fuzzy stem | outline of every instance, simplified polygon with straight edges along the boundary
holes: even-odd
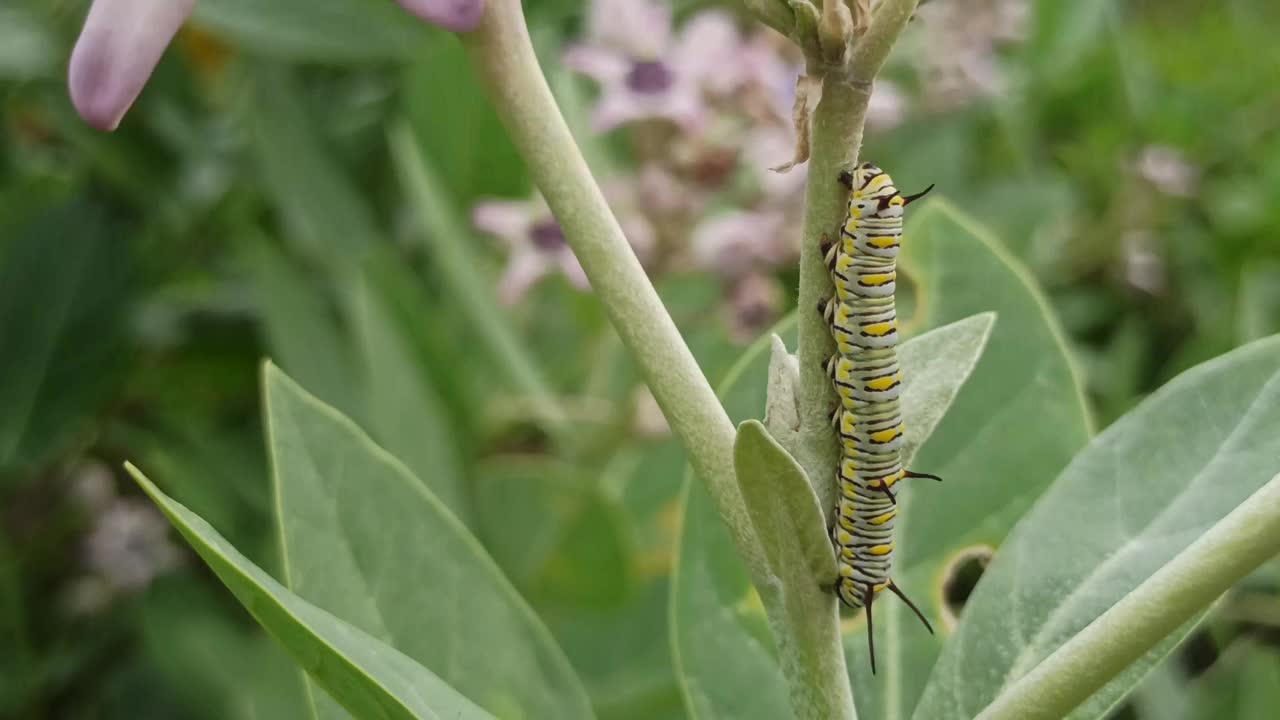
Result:
[[[978,720],[1049,720],[1063,717],[1169,634],[1211,604],[1221,594],[1280,551],[1280,476],[1275,477],[1150,577],[1012,685],[978,716]]]
[[[706,483],[712,497],[748,566],[762,567],[759,551],[733,471],[733,448],[735,428],[656,293],[595,182],[557,106],[534,53],[519,0],[489,0],[477,30],[459,36],[506,127],[583,268],[617,332],[634,357],[674,433],[679,437],[696,472]]]
[[[819,301],[832,295],[833,287],[819,247],[823,235],[837,233],[845,213],[845,190],[837,181],[838,172],[857,164],[873,81],[917,5],[917,0],[884,0],[876,7],[870,27],[852,50],[850,65],[816,69],[823,74],[823,95],[812,116],[811,160],[808,173],[803,240],[800,262],[799,321],[800,404],[801,422],[797,458],[813,484],[824,513],[829,513],[835,502],[833,475],[837,460],[837,445],[829,417],[837,397],[821,365],[836,349],[831,334],[816,309]]]

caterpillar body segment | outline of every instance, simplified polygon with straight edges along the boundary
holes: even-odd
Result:
[[[905,478],[940,478],[903,469],[901,454],[906,436],[899,403],[903,381],[896,350],[899,340],[895,298],[897,274],[896,261],[902,239],[903,212],[906,206],[929,191],[903,197],[888,174],[869,162],[841,173],[838,180],[849,189],[846,217],[834,242],[825,236],[820,247],[835,288],[833,296],[817,305],[836,342],[837,352],[823,364],[841,402],[832,410],[832,423],[838,435],[841,458],[836,473],[838,495],[830,530],[839,572],[833,591],[846,606],[865,609],[872,671],[876,668],[871,609],[877,595],[886,588],[905,601],[932,633],[928,620],[892,581],[893,529],[899,511],[894,487]]]

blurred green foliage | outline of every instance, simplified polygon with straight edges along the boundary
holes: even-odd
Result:
[[[672,438],[636,432],[638,378],[596,302],[554,279],[483,331],[448,279],[447,251],[492,278],[501,261],[499,250],[466,231],[470,205],[483,196],[528,194],[529,180],[453,39],[415,24],[385,0],[204,0],[120,130],[109,137],[83,127],[65,96],[65,64],[86,3],[6,0],[0,6],[0,693],[0,718],[288,718],[305,690],[286,660],[197,562],[190,561],[142,586],[103,590],[85,550],[98,516],[82,491],[91,461],[109,464],[119,497],[137,494],[117,469],[131,458],[254,561],[280,577],[259,397],[259,364],[268,355],[310,391],[347,414],[415,469],[452,483],[434,490],[464,519],[550,628],[602,718],[678,718],[686,714],[673,667],[667,610],[685,461]],[[867,151],[909,186],[937,181],[941,193],[984,222],[1030,270],[1064,326],[1100,428],[1180,371],[1280,327],[1280,46],[1272,41],[1280,6],[1267,2],[1038,1],[1027,40],[1005,51],[1008,86],[998,97],[945,112],[910,111],[902,126],[868,136]],[[1167,719],[1167,687],[1188,683],[1178,711],[1187,717],[1263,717],[1273,705],[1280,622],[1274,607],[1280,576],[1272,566],[1224,600],[1205,626],[1115,716]],[[659,289],[709,377],[721,378],[741,353],[714,308],[721,299],[711,277],[665,277]],[[559,69],[558,53],[579,31],[583,6],[564,0],[529,0],[526,8],[549,73],[575,127],[582,127],[587,95]],[[446,251],[398,176],[387,137],[403,121],[438,182],[431,220],[460,230]],[[1137,168],[1150,147],[1172,147],[1195,173],[1190,193],[1163,186]],[[563,423],[549,422],[511,371],[512,361],[533,367],[567,412]],[[616,144],[583,137],[597,168],[627,164]],[[910,31],[887,74],[913,87]],[[495,357],[494,332],[518,338],[523,358]],[[759,616],[745,611],[742,621],[767,635]]]

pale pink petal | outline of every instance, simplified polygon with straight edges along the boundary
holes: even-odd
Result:
[[[71,56],[68,79],[71,100],[81,117],[93,127],[107,131],[114,130],[137,97],[179,28],[191,13],[196,0],[94,0]]]
[[[691,243],[695,259],[700,267],[728,277],[739,277],[760,266],[774,264],[778,257],[784,218],[781,213],[770,211],[730,211],[704,221],[694,230]]]
[[[712,10],[699,13],[689,20],[683,27],[679,41],[673,49],[670,61],[674,71],[691,77],[717,93],[728,93],[740,86],[745,80],[747,67],[738,56],[744,49],[739,31],[731,16],[724,12]]]
[[[632,175],[620,175],[602,182],[602,190],[607,201],[618,219],[625,236],[639,259],[644,263],[650,260],[657,243],[656,232],[650,222],[641,209],[642,201],[639,177]]]
[[[592,113],[591,124],[593,130],[600,133],[607,132],[621,125],[650,116],[640,97],[620,85],[614,84],[605,87],[597,104]]]
[[[782,304],[783,295],[776,279],[764,273],[749,273],[733,282],[729,290],[729,300],[728,309],[730,313],[729,323],[733,340],[743,344],[750,342],[773,323]]]
[[[498,284],[498,294],[500,302],[508,306],[518,304],[525,296],[529,289],[552,270],[552,265],[544,254],[531,250],[513,252]]]
[[[807,165],[796,166],[785,172],[776,172],[772,169],[790,160],[795,155],[794,132],[790,127],[766,126],[752,131],[746,144],[745,153],[747,162],[756,176],[762,190],[771,199],[788,200],[803,190],[807,174]]]
[[[699,89],[691,82],[677,79],[676,84],[666,93],[654,100],[653,115],[670,118],[688,131],[696,133],[704,129],[710,118]]]
[[[475,228],[501,240],[511,248],[515,249],[528,244],[528,231],[535,221],[536,210],[534,203],[490,200],[477,203],[472,210],[472,222]]]
[[[638,180],[637,189],[641,205],[652,210],[655,214],[668,216],[686,214],[699,214],[699,207],[704,195],[657,163],[648,163],[641,169]]]
[[[651,258],[656,245],[656,233],[653,227],[647,219],[637,213],[629,213],[620,217],[620,224],[629,243],[642,263],[648,262]]]
[[[623,82],[630,68],[632,62],[618,51],[595,46],[575,45],[567,49],[563,57],[564,64],[572,70],[588,75],[598,82],[603,84]]]
[[[563,250],[555,255],[554,261],[559,269],[573,286],[583,290],[590,290],[590,284],[584,269],[571,250],[566,246]]]
[[[637,59],[656,60],[666,54],[671,44],[671,11],[669,6],[660,0],[594,0],[589,17],[588,34],[596,44],[615,48]]]
[[[466,32],[472,30],[478,25],[484,9],[484,0],[397,0],[407,11],[429,22],[454,32]]]

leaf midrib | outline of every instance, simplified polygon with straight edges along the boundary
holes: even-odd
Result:
[[[1063,596],[1062,600],[1040,625],[1040,629],[1016,656],[1000,686],[1002,689],[1037,665],[1042,658],[1031,660],[1040,656],[1040,645],[1058,624],[1066,608],[1088,588],[1093,586],[1090,581],[1113,567],[1120,557],[1130,552],[1136,545],[1135,541],[1174,511],[1178,501],[1194,486],[1198,485],[1208,469],[1215,465],[1227,447],[1235,444],[1239,435],[1257,423],[1249,420],[1264,404],[1262,400],[1274,394],[1273,386],[1280,385],[1280,373],[1272,375],[1250,402],[1246,411],[1209,458],[1165,507],[1155,514],[1110,555],[1074,585],[1075,589]]]

